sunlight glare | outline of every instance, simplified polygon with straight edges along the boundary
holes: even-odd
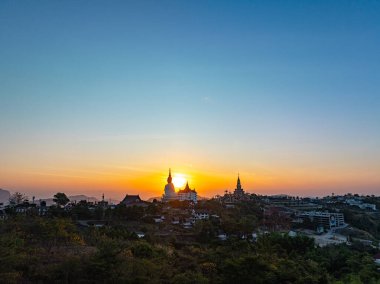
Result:
[[[175,174],[172,181],[174,185],[176,188],[180,188],[184,186],[186,183],[186,179],[183,174]]]

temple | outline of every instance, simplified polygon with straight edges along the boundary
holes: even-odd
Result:
[[[189,185],[187,183],[185,188],[177,192],[176,193],[174,184],[172,182],[171,169],[169,169],[169,175],[167,179],[167,184],[166,184],[164,189],[164,193],[162,197],[162,201],[165,202],[176,200],[184,201],[186,200],[190,201],[194,203],[197,203],[197,193],[194,189],[190,189]]]
[[[250,194],[245,193],[244,189],[242,187],[240,179],[240,175],[238,173],[237,183],[236,187],[233,193],[229,192],[226,189],[224,196],[220,196],[220,199],[227,208],[231,208],[235,207],[235,204],[244,201],[250,200],[251,196]]]
[[[176,194],[174,185],[172,182],[171,169],[169,169],[169,175],[167,179],[167,183],[165,186],[164,190],[164,194],[162,198],[162,200],[166,202],[172,200],[177,200],[178,198],[177,194]]]
[[[139,206],[144,207],[148,206],[149,203],[142,200],[139,195],[131,195],[127,194],[124,199],[120,202],[120,204],[124,204],[126,207]]]
[[[243,197],[245,193],[244,192],[243,188],[241,187],[240,176],[238,173],[237,185],[235,190],[234,191],[234,195],[237,197]]]
[[[196,203],[197,203],[197,191],[196,193],[195,189],[190,189],[190,188],[187,182],[185,189],[181,190],[178,191],[178,196],[180,201],[188,200],[193,202]]]

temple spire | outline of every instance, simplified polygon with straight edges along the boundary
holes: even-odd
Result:
[[[168,175],[167,181],[169,184],[172,183],[171,170],[171,168],[169,168],[169,177]]]
[[[187,180],[186,186],[184,190],[187,191],[191,190],[188,184],[188,182]]]
[[[237,186],[237,189],[241,189],[240,175],[238,172]]]

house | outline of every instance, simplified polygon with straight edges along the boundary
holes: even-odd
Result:
[[[256,242],[258,238],[258,237],[257,233],[253,232],[252,235],[252,241],[255,241]]]
[[[221,233],[218,235],[218,239],[222,241],[226,241],[227,239],[227,234],[223,233]]]
[[[378,210],[376,208],[376,204],[364,203],[363,204],[363,200],[358,198],[350,198],[345,200],[345,203],[351,206],[356,206],[360,208],[361,209],[369,209],[374,211]]]
[[[46,215],[48,211],[48,207],[47,206],[46,201],[40,201],[40,204],[38,208],[38,213],[40,216],[44,216]]]
[[[184,224],[182,224],[185,229],[190,229],[192,226],[192,220],[188,218],[182,223]]]
[[[374,256],[374,262],[378,265],[380,265],[380,252],[378,253]]]
[[[27,201],[24,202],[19,204],[18,204],[13,207],[16,213],[21,214],[26,214],[35,213],[37,206],[36,208],[36,204],[32,203],[30,203]]]
[[[371,246],[373,245],[373,241],[371,240],[361,239],[357,239],[360,243],[366,246]]]
[[[0,210],[0,220],[4,220],[7,219],[7,214],[6,216],[5,210]]]
[[[193,210],[192,214],[194,218],[194,220],[208,220],[209,218],[209,213],[206,211],[205,210],[201,211],[202,210],[198,211]]]
[[[165,217],[163,216],[153,216],[153,219],[155,223],[162,223],[164,221]]]
[[[177,217],[175,217],[173,218],[171,223],[175,225],[178,225],[180,223],[180,219]]]
[[[139,239],[146,237],[144,236],[146,235],[142,232],[136,231],[138,232],[134,232],[137,236]]]

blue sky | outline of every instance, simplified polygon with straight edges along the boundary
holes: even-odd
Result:
[[[155,171],[175,165],[185,171],[191,166],[212,176],[217,172],[235,177],[237,170],[245,174],[247,187],[260,191],[291,190],[298,193],[342,191],[380,192],[380,133],[379,129],[380,115],[380,2],[372,1],[4,1],[0,3],[0,156],[0,186],[18,190],[55,190],[54,184],[38,181],[45,176],[78,169],[99,172],[104,164],[144,168]],[[90,190],[88,185],[78,186],[76,181],[65,181],[60,186],[69,191],[75,183],[75,190]],[[132,186],[127,179],[123,185],[128,189]],[[288,178],[301,182],[287,183]]]

